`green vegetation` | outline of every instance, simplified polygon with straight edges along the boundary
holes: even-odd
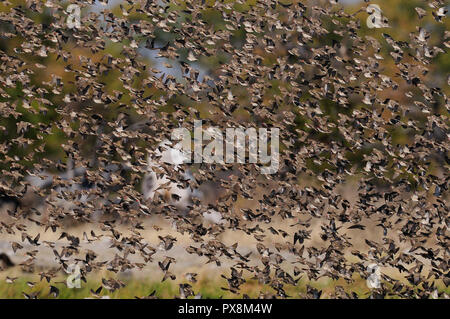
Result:
[[[124,287],[111,292],[103,288],[97,297],[106,297],[118,299],[142,298],[153,294],[158,298],[172,298],[179,295],[178,284],[172,281],[166,281],[162,282],[144,279],[125,279],[121,281],[126,285]],[[368,298],[372,291],[368,288],[365,280],[355,275],[352,283],[348,283],[342,279],[336,280],[323,278],[317,281],[309,281],[302,279],[299,281],[297,286],[291,286],[287,287],[286,292],[290,298],[297,298],[306,295],[308,285],[315,289],[322,290],[321,298],[326,298],[331,297],[337,286],[341,286],[346,293],[353,292],[357,294],[359,298]],[[216,280],[207,277],[203,277],[195,283],[191,284],[193,292],[201,294],[202,298],[242,298],[244,294],[252,298],[256,298],[261,294],[271,295],[275,294],[275,290],[268,285],[261,285],[255,280],[250,279],[242,286],[240,294],[234,294],[221,288],[227,286],[225,280]],[[39,298],[55,298],[50,293],[49,286],[45,281],[37,282],[32,288],[27,285],[27,281],[32,281],[31,277],[24,276],[19,278],[12,284],[7,284],[4,280],[0,281],[0,296],[7,299],[12,298],[25,298],[22,292],[29,294],[40,292]],[[98,298],[90,292],[96,290],[102,285],[98,278],[92,276],[88,278],[87,283],[81,282],[81,288],[68,289],[62,277],[55,280],[59,284],[54,284],[59,290],[59,294],[58,298],[68,299],[75,298]],[[436,286],[439,293],[444,292],[450,295],[450,287],[446,287],[442,282],[438,281]],[[409,285],[406,286],[414,291],[420,291],[420,287],[413,288]],[[393,291],[392,294],[388,294],[387,298],[396,298],[395,293]],[[386,284],[391,289],[392,285]]]

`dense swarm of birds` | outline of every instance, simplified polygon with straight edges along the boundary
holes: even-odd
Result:
[[[104,269],[119,273],[158,262],[162,280],[174,280],[177,276],[170,271],[177,258],[156,255],[180,244],[174,236],[159,233],[160,246],[153,247],[142,238],[145,231],[158,232],[158,225],[148,230],[141,221],[156,215],[170,221],[177,232],[191,236],[192,244],[184,247],[187,253],[220,267],[225,259],[233,264],[222,272],[226,291],[242,297],[240,289],[249,278],[272,288],[273,293],[261,293],[260,298],[321,298],[322,290],[307,285],[305,293],[289,297],[287,287],[298,285],[300,279],[315,280],[325,277],[350,283],[358,276],[369,279],[368,263],[398,270],[400,278],[383,273],[381,281],[366,297],[447,298],[446,292],[437,289],[437,284],[449,286],[448,123],[450,78],[435,66],[440,56],[447,55],[450,44],[445,1],[421,1],[408,13],[418,26],[406,39],[396,39],[388,19],[368,36],[366,2],[359,11],[349,12],[337,1],[256,0],[218,1],[127,0],[112,8],[103,0],[92,10],[93,1],[68,1],[81,7],[80,26],[68,28],[65,1],[2,1],[0,15],[0,156],[1,160],[0,201],[7,206],[7,219],[0,221],[0,236],[17,234],[22,239],[10,243],[15,253],[27,256],[20,268],[33,272],[40,244],[52,248],[59,268],[41,272],[40,279],[49,282],[49,292],[24,292],[24,297],[59,296],[57,274],[74,261],[80,266],[82,279],[92,272]],[[167,163],[160,160],[163,147],[177,126],[193,130],[193,121],[202,119],[205,126],[280,128],[279,171],[273,174],[261,174],[261,164],[217,163]],[[239,242],[227,247],[220,236],[229,230],[255,237],[256,245],[250,253],[241,250]],[[116,257],[111,260],[99,260],[95,251],[83,249],[82,242],[93,242],[107,238]],[[187,273],[176,297],[200,297],[193,287],[197,273]],[[102,279],[102,286],[90,294],[98,298],[102,289],[113,292],[126,284],[117,277]],[[71,233],[70,223],[97,225],[99,230],[79,238]],[[221,187],[216,199],[207,204],[200,196],[202,184]],[[341,196],[337,189],[351,180],[357,183],[353,202]],[[331,298],[355,298],[358,294],[337,285]],[[376,240],[367,238],[368,222],[382,233]],[[320,244],[311,240],[313,223],[319,222]],[[57,233],[57,242],[39,240],[45,231]],[[14,263],[2,252],[0,268],[9,268]],[[243,199],[256,203],[252,208],[237,208],[236,203]],[[30,234],[29,224],[39,225],[41,232]],[[129,228],[131,236],[121,233],[118,224]],[[283,229],[273,224],[276,219],[286,222]],[[142,257],[141,263],[129,261],[131,255]],[[276,240],[266,242],[269,233]],[[159,63],[149,64],[148,56]],[[355,239],[361,244],[353,248]]]

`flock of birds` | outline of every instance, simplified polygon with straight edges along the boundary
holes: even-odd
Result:
[[[41,257],[37,246],[51,247],[58,266],[35,275],[50,285],[47,292],[34,290],[31,281],[24,297],[58,296],[64,281],[58,281],[59,274],[75,262],[81,269],[81,278],[103,269],[117,274],[158,262],[162,280],[180,280],[171,269],[177,258],[158,255],[184,244],[155,225],[150,230],[141,222],[150,216],[160,216],[171,221],[178,233],[189,234],[193,242],[184,248],[188,254],[221,268],[225,291],[245,298],[240,289],[250,279],[272,288],[271,293],[260,293],[260,298],[321,298],[324,292],[307,284],[305,292],[292,296],[286,291],[301,280],[342,279],[350,285],[356,277],[369,278],[368,264],[382,267],[380,285],[363,297],[448,298],[449,272],[449,219],[448,191],[449,143],[448,122],[450,77],[436,66],[450,46],[446,7],[443,0],[419,1],[413,13],[417,28],[402,38],[389,26],[368,35],[364,25],[366,8],[349,14],[337,1],[204,1],[126,0],[113,10],[105,5],[100,11],[87,11],[93,1],[70,1],[82,8],[80,28],[68,28],[62,2],[26,0],[21,6],[12,0],[0,3],[0,202],[4,208],[0,221],[0,233],[19,238],[10,243],[15,255],[26,258],[16,266],[13,257],[0,251],[0,269],[19,267],[26,272],[36,273],[35,262]],[[169,143],[172,130],[180,126],[192,129],[194,119],[203,119],[205,125],[220,127],[280,127],[280,169],[273,175],[261,175],[261,164],[185,164],[183,155]],[[221,239],[226,230],[250,236],[257,242],[249,253],[238,242],[228,247]],[[107,239],[115,255],[113,260],[99,260],[97,252],[83,248],[81,242],[94,242]],[[199,296],[194,287],[198,273],[187,273],[179,286],[179,298]],[[126,284],[114,276],[102,279],[102,286],[90,294],[99,298],[102,290],[115,291]],[[165,59],[164,70],[156,69],[141,56],[144,50],[155,52],[154,56]],[[339,284],[327,298],[356,298],[361,296]],[[351,180],[358,185],[354,201],[343,197],[337,190]],[[94,230],[80,238],[72,233],[71,223],[90,225]],[[151,246],[143,236],[145,232],[159,232],[159,245]],[[59,235],[56,241],[41,240],[40,235],[48,231]],[[214,187],[220,189],[207,204],[205,194]],[[379,231],[376,241],[368,238],[369,227]],[[176,67],[181,69],[180,77],[164,71]],[[244,200],[254,203],[249,209],[236,206]],[[31,225],[37,225],[42,232],[31,233]],[[320,242],[313,241],[314,232],[319,232]],[[138,297],[154,298],[155,291]],[[12,285],[17,278],[6,277],[6,282]],[[224,259],[233,264],[223,270]],[[131,255],[140,257],[139,262],[129,260]],[[123,234],[120,227],[126,227],[131,234]]]

